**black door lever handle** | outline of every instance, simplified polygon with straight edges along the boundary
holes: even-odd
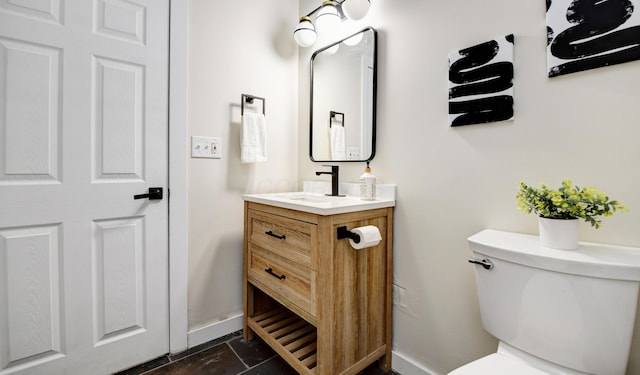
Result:
[[[147,194],[142,194],[134,195],[134,199],[143,199],[147,198],[150,200],[159,200],[163,199],[163,188],[161,187],[150,187]]]

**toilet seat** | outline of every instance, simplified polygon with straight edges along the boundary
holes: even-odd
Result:
[[[525,375],[548,375],[547,373],[531,367],[522,362],[513,359],[498,353],[494,353],[467,364],[449,373],[448,375]]]

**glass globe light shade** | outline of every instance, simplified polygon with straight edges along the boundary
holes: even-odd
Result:
[[[343,12],[349,19],[354,20],[358,20],[363,18],[367,13],[369,9],[370,5],[370,0],[346,0],[341,4]]]
[[[364,33],[360,32],[351,37],[347,38],[343,43],[348,46],[354,46],[358,44],[363,38],[363,34]]]
[[[314,26],[309,17],[305,16],[300,17],[300,21],[297,27],[294,32],[294,38],[298,45],[302,47],[308,47],[314,44],[316,40],[317,35]]]
[[[323,31],[329,31],[334,30],[340,26],[341,20],[339,13],[336,7],[338,3],[328,0],[323,2],[321,7],[316,17],[316,23],[318,30]]]
[[[332,55],[338,52],[340,44],[337,44],[323,51],[323,52],[327,52],[325,53]]]

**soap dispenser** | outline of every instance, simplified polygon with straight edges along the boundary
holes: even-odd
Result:
[[[368,161],[366,165],[365,171],[360,177],[360,195],[362,200],[376,200],[376,177],[372,174],[369,165]]]

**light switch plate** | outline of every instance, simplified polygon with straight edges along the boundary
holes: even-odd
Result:
[[[191,136],[191,158],[213,158],[220,159],[222,156],[222,145],[221,138],[212,137],[196,136]]]

